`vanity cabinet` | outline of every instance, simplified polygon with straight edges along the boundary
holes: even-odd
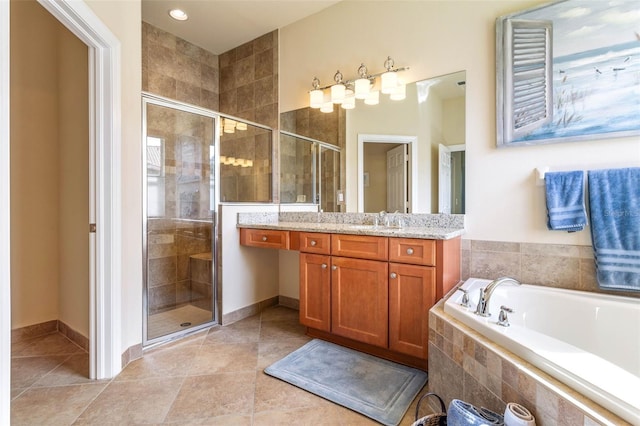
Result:
[[[308,335],[419,368],[426,369],[428,354],[428,310],[460,281],[460,237],[444,240],[314,232],[241,229],[241,244],[259,247],[299,250],[300,323],[306,326]]]
[[[428,310],[436,303],[437,251],[436,241],[430,240],[335,234],[300,233],[300,322],[308,327],[308,334],[401,362],[422,368],[426,367],[428,343]],[[330,235],[330,247],[323,245]],[[316,254],[322,244],[323,255]]]

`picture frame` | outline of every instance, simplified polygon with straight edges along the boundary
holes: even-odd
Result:
[[[637,26],[637,3],[626,0],[615,2],[597,2],[585,0],[563,0],[501,17],[496,20],[496,118],[498,147],[517,146],[626,137],[640,134],[640,30]]]

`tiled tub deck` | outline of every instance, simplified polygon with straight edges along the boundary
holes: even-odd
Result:
[[[461,399],[477,406],[484,406],[496,412],[503,413],[507,402],[516,402],[528,408],[535,417],[537,426],[563,425],[568,426],[615,425],[630,425],[627,422],[510,352],[466,326],[444,312],[444,304],[445,298],[432,308],[429,319],[429,389],[443,397],[447,404],[454,398]]]

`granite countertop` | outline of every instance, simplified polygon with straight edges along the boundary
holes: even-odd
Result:
[[[372,221],[376,214],[345,213],[239,213],[237,228],[265,229],[364,235],[408,238],[449,240],[464,234],[464,218],[459,215],[425,215],[403,214],[390,214],[391,224],[397,226],[375,226]],[[396,225],[400,219],[405,225],[401,228]]]

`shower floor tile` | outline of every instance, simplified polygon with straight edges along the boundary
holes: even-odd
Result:
[[[202,309],[192,305],[186,305],[175,309],[152,315],[148,318],[148,338],[150,339],[169,334],[188,328],[188,326],[180,326],[184,323],[190,323],[191,326],[202,324],[212,320],[212,312],[207,310]]]
[[[115,379],[95,381],[88,380],[88,353],[74,345],[59,333],[34,338],[24,345],[16,345],[12,358],[11,425],[114,425],[151,424],[264,425],[315,424],[319,421],[326,425],[374,425],[378,423],[347,409],[267,375],[262,371],[265,367],[307,343],[310,339],[298,322],[298,312],[284,307],[272,307],[259,314],[226,326],[217,326],[166,344],[145,350],[143,357],[132,361]],[[159,319],[173,324],[187,320],[180,314],[204,311],[193,306],[176,312],[164,312]],[[408,410],[400,426],[412,425],[417,399],[428,390],[426,386]],[[188,321],[198,321],[192,316]]]

